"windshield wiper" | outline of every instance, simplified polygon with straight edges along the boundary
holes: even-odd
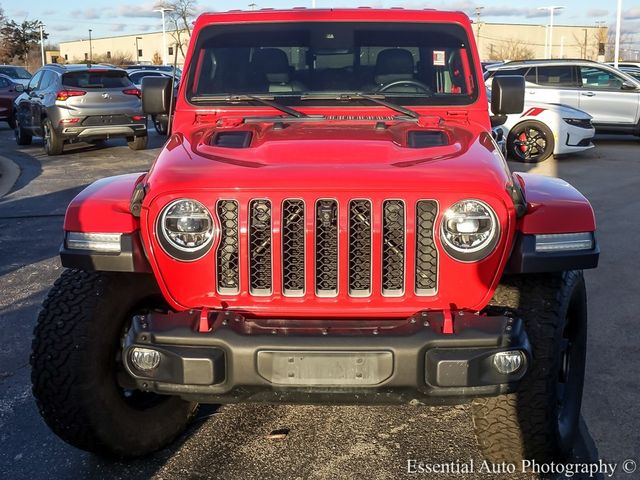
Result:
[[[251,95],[244,94],[240,95],[207,95],[195,96],[190,99],[193,102],[203,102],[215,100],[219,100],[231,102],[254,101],[276,109],[293,117],[298,118],[304,118],[308,116],[304,113],[299,111],[278,103],[273,100],[273,97],[267,98]]]
[[[311,94],[302,96],[301,100],[310,100],[324,98],[334,98],[338,100],[348,101],[353,100],[359,100],[364,99],[383,106],[412,118],[416,119],[420,117],[419,113],[415,111],[397,104],[387,101],[385,95],[372,95],[364,93],[342,93],[335,96],[331,95],[317,95]]]

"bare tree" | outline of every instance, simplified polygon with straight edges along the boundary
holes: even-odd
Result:
[[[166,0],[157,4],[156,8],[168,8],[172,10],[166,13],[172,32],[169,32],[183,57],[185,56],[185,48],[191,35],[191,23],[194,19],[197,13],[197,0]]]
[[[489,45],[490,49],[489,60],[525,60],[534,58],[534,51],[522,41],[517,39],[509,38],[510,39],[501,40],[498,44],[492,43]]]

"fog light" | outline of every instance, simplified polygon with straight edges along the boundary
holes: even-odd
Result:
[[[152,371],[158,367],[160,362],[160,355],[158,351],[146,348],[135,347],[131,350],[130,357],[133,364],[138,370],[146,372]]]
[[[494,366],[498,372],[505,375],[515,373],[520,369],[524,362],[524,354],[520,351],[504,351],[504,352],[495,353],[493,362]]]

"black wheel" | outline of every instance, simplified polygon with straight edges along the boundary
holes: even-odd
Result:
[[[510,130],[507,141],[509,155],[516,160],[527,163],[537,163],[545,160],[553,154],[555,142],[552,131],[545,125],[536,121],[525,121],[516,125]]]
[[[129,148],[133,150],[142,150],[146,149],[148,141],[148,136],[144,135],[146,136],[137,136],[132,138],[128,138],[127,140]]]
[[[21,126],[19,120],[17,120],[14,130],[15,137],[17,145],[24,146],[31,145],[32,141],[32,134]]]
[[[486,459],[493,462],[519,462],[525,459],[534,459],[543,462],[554,460],[565,460],[570,453],[578,429],[585,369],[587,329],[587,312],[585,284],[581,271],[569,271],[564,273],[517,276],[507,278],[496,291],[492,303],[515,311],[524,321],[532,348],[533,358],[530,370],[521,382],[516,393],[477,399],[471,404],[476,434],[481,449]]]
[[[121,363],[121,353],[124,335],[133,315],[157,308],[164,308],[164,302],[152,275],[96,272],[66,270],[56,282],[43,304],[34,333],[31,356],[33,393],[40,412],[49,427],[60,437],[73,446],[96,453],[120,457],[132,457],[148,454],[169,444],[184,430],[195,412],[197,405],[176,397],[144,393],[136,389]]]
[[[168,131],[168,119],[165,117],[160,117],[155,115],[151,117],[154,127],[156,131],[159,135],[167,135]]]
[[[58,155],[62,153],[64,148],[64,141],[60,134],[53,128],[51,121],[48,118],[43,121],[42,129],[43,131],[43,147],[47,155],[52,156]]]
[[[14,131],[17,126],[16,120],[15,113],[12,113],[8,119],[7,120],[7,121],[9,128],[13,129],[14,129]]]

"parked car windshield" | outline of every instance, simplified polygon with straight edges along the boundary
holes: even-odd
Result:
[[[410,24],[378,23],[309,23],[274,24],[214,25],[203,29],[198,39],[186,90],[188,99],[195,103],[219,104],[231,101],[231,97],[245,95],[278,98],[279,103],[296,104],[310,100],[324,99],[323,104],[360,93],[379,94],[393,98],[394,103],[408,105],[470,104],[477,98],[477,85],[469,43],[464,29],[460,25],[431,23]]]
[[[95,88],[118,88],[131,86],[133,85],[126,72],[117,70],[81,70],[67,73],[63,75],[62,80],[63,85],[68,87],[88,89]]]
[[[21,67],[7,66],[2,66],[0,69],[0,74],[3,74],[15,79],[24,79],[26,80],[31,78],[32,76],[26,69]]]

